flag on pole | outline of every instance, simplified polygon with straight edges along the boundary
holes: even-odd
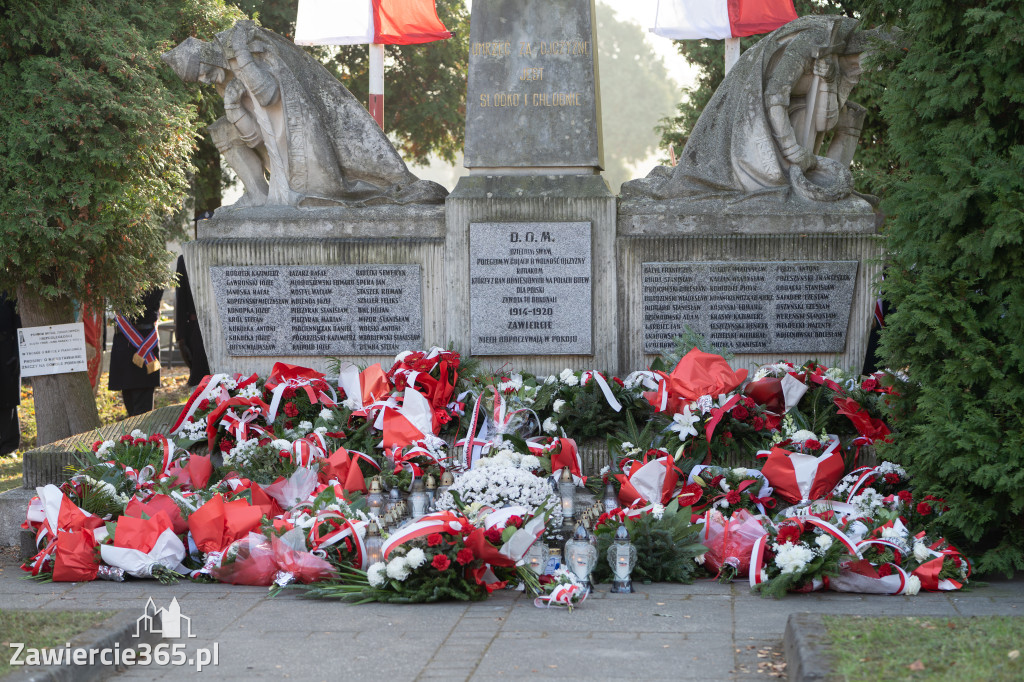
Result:
[[[295,44],[302,45],[394,44],[401,45],[417,44],[450,38],[451,34],[439,19],[434,0],[300,0],[297,13]]]
[[[676,40],[736,38],[770,32],[797,18],[792,0],[659,0],[653,33],[668,38]]]

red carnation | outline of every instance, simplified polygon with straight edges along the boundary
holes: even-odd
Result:
[[[338,439],[342,439],[346,438],[346,434],[343,432],[326,432],[326,436]]]
[[[891,485],[898,484],[901,480],[899,475],[895,473],[889,473],[885,475],[885,482]]]
[[[198,410],[203,411],[209,408],[211,402],[207,399],[202,399],[198,405]]]
[[[715,475],[711,480],[709,484],[711,488],[717,488],[724,477],[723,475]]]
[[[765,419],[759,416],[755,416],[752,421],[752,426],[756,431],[760,431],[764,429],[766,425]]]
[[[120,437],[120,442],[124,443],[133,441],[133,437],[129,434],[125,434]]]
[[[739,503],[741,499],[740,493],[735,490],[731,490],[726,494],[725,499],[730,505],[734,505]]]
[[[133,441],[133,445],[137,446],[141,446],[145,445],[149,442],[147,439],[143,438],[138,438]]]
[[[820,449],[821,445],[819,441],[815,439],[807,439],[804,443],[804,447],[809,450],[815,450]]]
[[[282,393],[282,397],[285,399],[290,399],[296,396],[296,389],[290,386],[286,386]]]
[[[103,441],[102,440],[98,440],[93,443],[92,448],[92,452],[97,452]]]
[[[459,550],[456,556],[456,561],[461,565],[465,565],[469,563],[474,560],[474,555],[472,550],[468,548],[464,548]]]
[[[219,448],[222,452],[226,453],[230,451],[233,447],[233,443],[229,440],[225,438],[221,440],[219,444]]]
[[[733,407],[731,413],[734,418],[741,421],[745,420],[749,415],[747,408],[740,404]]]
[[[613,381],[619,385],[620,387],[624,387],[624,381],[618,377],[612,377]]]
[[[922,502],[917,505],[916,509],[918,514],[925,516],[929,515],[933,512],[933,508],[928,502]]]
[[[451,563],[450,559],[446,555],[442,554],[437,554],[434,558],[431,563],[432,566],[439,571],[445,571],[450,567]]]
[[[513,526],[516,528],[521,528],[523,524],[523,519],[517,515],[513,515],[509,517],[506,526]]]
[[[154,433],[154,434],[150,435],[148,441],[151,442],[156,443],[160,442],[161,436],[162,435],[158,434]]]
[[[902,490],[897,493],[898,498],[903,502],[908,504],[912,502],[912,494],[906,490]]]
[[[861,383],[861,388],[866,391],[873,391],[879,388],[879,382],[874,377],[870,377]]]
[[[892,574],[892,569],[890,564],[886,563],[878,567],[878,574],[880,578],[887,577]]]
[[[666,453],[658,449],[649,449],[645,454],[648,459],[654,458],[655,459],[659,458],[665,455]]]
[[[298,408],[292,403],[287,403],[284,407],[284,414],[288,417],[294,417],[298,416],[299,412]]]
[[[439,545],[443,539],[440,533],[432,533],[427,536],[428,547],[429,546],[433,547]]]
[[[502,545],[502,532],[496,528],[492,528],[485,531],[484,534],[485,538],[491,543],[495,545]]]
[[[290,429],[294,428],[294,422],[290,420],[286,420],[288,421],[285,421],[284,426],[286,429]]]
[[[765,421],[767,429],[772,430],[777,430],[781,424],[782,418],[781,416],[773,414],[765,414]]]

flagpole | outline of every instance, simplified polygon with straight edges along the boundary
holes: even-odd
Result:
[[[725,48],[725,73],[727,74],[736,63],[740,56],[740,38],[736,37],[724,38]]]
[[[384,44],[372,43],[369,46],[369,111],[383,131],[384,83],[383,73],[384,69]]]

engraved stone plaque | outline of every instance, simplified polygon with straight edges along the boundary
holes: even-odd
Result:
[[[465,165],[469,168],[535,167],[601,167],[600,100],[597,94],[595,30],[592,12],[593,0],[476,0],[472,7],[466,112]]]
[[[523,222],[519,223],[470,223],[470,293],[471,353],[475,355],[555,355],[592,353],[592,271],[591,226],[589,222]]]
[[[231,356],[257,356],[390,355],[409,348],[421,347],[423,334],[420,266],[416,264],[362,264],[358,265],[253,266],[213,266],[210,270],[226,347]]]
[[[858,267],[858,261],[798,261],[710,262],[646,262],[642,264],[644,352],[657,353],[673,347],[672,337],[682,334],[686,326],[703,335],[714,345],[738,353],[839,353],[844,351]]]

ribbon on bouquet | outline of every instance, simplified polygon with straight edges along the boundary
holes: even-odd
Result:
[[[581,378],[580,385],[585,386],[591,378],[596,382],[609,406],[616,412],[621,412],[622,406],[615,397],[611,390],[609,385],[604,377],[599,372],[589,370],[583,372]]]
[[[170,431],[171,435],[176,434],[193,415],[202,401],[203,396],[208,392],[213,392],[220,384],[220,383],[228,378],[228,374],[216,374],[214,375],[207,375],[201,380],[188,399],[183,409]]]
[[[253,424],[254,421],[265,414],[266,404],[261,405],[251,405],[239,415],[230,409],[224,412],[220,424],[235,437],[237,443],[241,443],[248,439],[250,429],[263,436],[272,436],[269,431],[261,426]]]
[[[105,534],[103,519],[83,510],[76,505],[54,484],[36,488],[37,496],[30,501],[22,528],[36,531],[36,548],[41,550],[24,564],[24,568],[34,576],[39,575],[45,568],[49,558],[56,555],[58,548],[57,541],[59,532],[79,532],[94,535],[97,529]]]
[[[385,373],[379,363],[372,365],[361,372],[353,363],[347,361],[340,364],[339,371],[338,385],[344,392],[347,400],[353,402],[352,416],[369,417],[371,412],[384,406],[391,391],[391,385]]]
[[[383,546],[382,552],[385,559],[396,548],[417,538],[436,533],[457,534],[470,527],[469,521],[462,516],[449,511],[443,511],[429,514],[412,523],[406,525],[390,536]]]
[[[404,448],[424,439],[429,435],[433,435],[432,409],[426,398],[413,388],[405,388],[401,405],[391,398],[378,414],[374,427],[383,433],[383,447],[393,450],[396,446]]]
[[[161,434],[154,434],[155,442],[161,447],[161,462],[159,471],[152,465],[147,464],[138,471],[129,466],[124,467],[125,477],[133,482],[137,490],[152,488],[155,481],[164,479],[170,475],[174,461],[173,454],[175,446]]]
[[[839,439],[830,434],[831,443],[820,456],[791,452],[775,446],[769,451],[759,451],[757,458],[768,457],[761,471],[780,497],[793,504],[822,498],[829,493],[842,478],[845,471],[845,464],[838,449]]]
[[[155,354],[158,349],[159,340],[158,325],[154,324],[152,331],[145,338],[129,320],[119,313],[116,313],[115,320],[118,328],[136,351],[132,357],[132,363],[141,368],[145,368],[147,374],[153,373],[159,370],[161,366]]]
[[[767,514],[764,508],[773,508],[776,502],[771,497],[773,490],[768,480],[761,471],[751,469],[747,469],[747,475],[754,476],[761,479],[762,483],[756,494],[750,493],[751,499],[762,514]],[[692,468],[686,479],[686,484],[691,484],[695,483],[695,478],[711,465],[699,464]],[[749,485],[738,491],[743,492]],[[752,485],[753,481],[748,482]]]
[[[615,474],[615,478],[620,482],[619,499],[624,507],[632,506],[639,501],[665,504],[670,500],[678,482],[680,471],[674,464],[673,459],[669,454],[649,461],[631,460],[624,460],[619,464],[624,474]]]
[[[256,397],[249,398],[239,397],[234,397],[220,402],[210,414],[207,421],[207,446],[212,453],[214,451],[213,444],[217,434],[218,426],[223,424],[222,420],[231,407],[245,407],[247,412],[250,408],[257,408],[261,414],[266,414],[267,406],[262,400]],[[231,418],[228,418],[228,425],[232,424]]]
[[[266,389],[272,391],[272,397],[267,414],[267,422],[274,422],[284,391],[288,388],[305,390],[311,404],[321,403],[321,398],[328,398],[325,394],[316,391],[312,385],[316,381],[324,381],[324,374],[309,368],[278,362],[274,366],[264,385]],[[332,405],[337,401],[333,399],[327,399],[326,402]]]
[[[949,546],[943,549],[938,548],[944,543],[948,544],[944,539],[940,538],[927,547],[933,558],[923,563],[911,572],[921,580],[921,589],[928,591],[950,591],[962,588],[963,584],[956,580],[939,578],[945,559],[950,558],[960,562],[966,562],[967,576],[971,575],[971,564],[955,547]],[[923,531],[915,536],[916,539],[922,539],[926,536]]]
[[[495,436],[505,433],[513,417],[519,414],[530,414],[536,416],[534,412],[526,407],[509,412],[504,398],[499,390],[492,385],[487,387],[476,399],[468,427],[466,438],[456,441],[455,448],[463,447],[462,466],[467,470],[472,469],[480,458],[484,447],[493,442],[493,438],[489,438],[487,419],[481,419],[482,404],[488,388],[491,392],[493,397],[493,409],[490,415],[496,430]]]
[[[352,547],[356,555],[356,560],[361,569],[365,570],[368,566],[368,558],[364,542],[359,532],[360,529],[368,525],[366,521],[357,520],[353,521],[348,519],[339,513],[331,511],[322,511],[313,518],[309,535],[310,551],[322,550],[343,541],[347,538],[351,539]],[[325,532],[321,531],[321,525],[327,525],[332,528]]]
[[[564,467],[568,467],[575,484],[579,486],[585,485],[587,477],[582,475],[582,461],[575,440],[568,438],[558,438],[548,447],[552,448],[551,455],[551,464],[552,478],[554,479]],[[557,451],[553,449],[557,446]]]
[[[549,608],[557,606],[565,606],[571,608],[574,606],[573,599],[578,597],[578,603],[582,603],[588,595],[588,591],[580,585],[575,583],[557,584],[549,594],[536,597],[534,601],[534,605],[539,608]]]

